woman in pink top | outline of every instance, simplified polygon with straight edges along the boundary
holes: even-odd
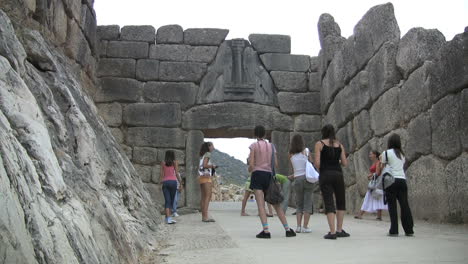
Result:
[[[168,150],[165,154],[165,161],[161,162],[160,171],[160,182],[162,182],[162,188],[164,196],[165,202],[165,213],[166,217],[165,220],[167,224],[173,224],[177,222],[171,218],[172,212],[171,212],[173,205],[177,188],[177,179],[180,183],[179,190],[182,190],[183,185],[178,172],[178,163],[175,159],[175,154],[173,150]]]
[[[272,176],[272,160],[277,164],[276,156],[273,145],[265,141],[265,128],[262,126],[256,126],[254,132],[255,137],[257,138],[257,142],[253,143],[250,147],[249,162],[249,172],[251,172],[251,180],[250,187],[254,192],[258,208],[260,219],[263,227],[263,231],[256,235],[257,238],[271,238],[265,210],[265,206],[264,195],[270,183]],[[286,231],[286,237],[296,236],[295,232],[289,228],[286,218],[280,204],[273,205],[273,206]]]

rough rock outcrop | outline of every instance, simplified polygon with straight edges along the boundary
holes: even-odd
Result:
[[[137,263],[158,246],[156,228],[160,223],[159,214],[153,204],[149,204],[150,199],[138,175],[98,114],[93,102],[85,90],[86,84],[82,80],[81,67],[62,54],[39,32],[25,28],[18,31],[13,28],[7,15],[0,10],[0,145],[0,183],[1,193],[0,206],[3,212],[0,217],[0,259],[5,263]]]

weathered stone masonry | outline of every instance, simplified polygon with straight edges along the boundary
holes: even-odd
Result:
[[[466,100],[467,75],[465,38],[462,33],[448,43],[439,31],[414,28],[400,39],[400,31],[391,4],[372,7],[355,27],[354,35],[346,39],[341,36],[340,28],[329,14],[322,15],[318,25],[322,49],[317,57],[290,54],[290,40],[289,36],[252,34],[247,40],[225,40],[228,30],[214,29],[183,29],[176,25],[164,26],[156,30],[149,26],[131,26],[120,29],[116,26],[103,26],[98,29],[101,51],[98,73],[102,89],[95,95],[98,108],[142,176],[144,182],[157,184],[159,175],[158,165],[166,148],[177,149],[180,159],[185,159],[188,185],[187,202],[189,206],[197,206],[198,200],[194,169],[198,160],[196,153],[203,137],[252,136],[250,131],[258,123],[264,124],[271,132],[272,139],[280,151],[281,172],[288,172],[287,152],[291,136],[295,133],[302,133],[310,149],[320,136],[319,131],[323,123],[333,123],[338,129],[338,137],[342,140],[350,154],[350,166],[345,169],[349,212],[358,211],[367,186],[366,174],[370,164],[367,155],[370,149],[385,150],[386,138],[393,132],[401,133],[409,165],[408,174],[411,202],[416,217],[438,221],[467,222],[468,209],[462,203],[467,194],[463,175],[467,175],[466,158]]]
[[[338,137],[342,140],[350,154],[351,166],[346,169],[347,201],[349,211],[358,211],[367,187],[366,175],[369,167],[368,153],[372,149],[383,151],[386,147],[388,136],[392,133],[398,133],[401,137],[409,167],[407,171],[410,205],[416,217],[433,221],[444,221],[460,223],[468,221],[468,208],[464,202],[467,198],[468,178],[467,127],[468,61],[468,33],[459,34],[452,40],[446,43],[444,36],[436,29],[413,28],[400,39],[400,33],[391,4],[372,7],[355,27],[354,34],[347,39],[341,37],[339,27],[330,15],[322,15],[318,24],[322,50],[320,56],[320,74],[322,81],[321,100],[324,122],[334,124],[338,129]]]
[[[270,132],[273,141],[284,150],[288,149],[291,133],[302,133],[310,144],[317,139],[321,124],[317,58],[290,54],[290,37],[281,35],[266,35],[254,34],[249,37],[250,42],[242,39],[225,40],[228,31],[221,29],[183,29],[177,25],[167,25],[156,30],[150,26],[126,26],[121,29],[117,26],[98,26],[98,34],[100,41],[100,60],[97,74],[100,80],[100,87],[95,94],[95,100],[102,116],[146,183],[151,193],[162,199],[159,186],[159,164],[167,149],[175,149],[178,160],[182,161],[182,171],[186,171],[187,187],[187,205],[198,208],[198,186],[195,175],[198,162],[198,149],[204,136],[244,136],[251,137],[253,127],[258,124],[264,124]],[[281,152],[282,171],[288,172],[287,153]]]

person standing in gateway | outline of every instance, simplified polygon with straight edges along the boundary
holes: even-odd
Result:
[[[258,141],[250,145],[249,164],[249,172],[251,172],[251,183],[250,187],[254,192],[258,208],[259,215],[263,229],[256,237],[259,238],[269,239],[271,237],[264,204],[265,203],[264,196],[269,186],[272,176],[273,168],[277,163],[276,154],[272,145],[265,140],[265,128],[262,126],[256,126],[254,130],[254,134],[257,140]],[[286,232],[286,237],[291,237],[296,236],[295,232],[289,227],[285,216],[280,204],[273,205],[282,224]],[[272,165],[272,159],[276,163]]]
[[[342,229],[343,221],[346,208],[345,197],[345,188],[343,175],[341,166],[347,166],[348,162],[343,145],[336,139],[335,130],[333,126],[329,124],[323,127],[321,131],[323,139],[315,143],[315,165],[319,170],[319,184],[323,197],[327,219],[330,230],[324,237],[326,239],[335,239],[338,237],[348,237],[351,235]],[[336,199],[336,208],[335,206],[334,195]],[[335,217],[336,219],[336,226],[335,223]]]

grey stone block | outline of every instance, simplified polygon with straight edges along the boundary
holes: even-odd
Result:
[[[371,139],[373,134],[372,132],[370,123],[371,123],[369,112],[366,110],[362,110],[353,120],[353,126],[354,136],[356,140],[356,148],[360,148],[365,144]]]
[[[353,122],[348,122],[345,126],[339,129],[336,133],[338,139],[343,145],[347,154],[355,151],[356,149],[356,141],[354,137],[353,128]]]
[[[176,161],[178,162],[179,168],[179,172],[181,172],[181,165],[184,165],[185,163],[185,152],[181,150],[173,149],[159,149],[158,152],[158,162],[163,162],[165,161],[165,157],[166,151],[170,150],[174,151]]]
[[[362,70],[344,89],[340,91],[336,98],[337,98],[337,102],[341,103],[341,110],[342,112],[340,116],[344,119],[337,120],[339,126],[345,122],[350,120],[358,113],[362,110],[371,106],[372,101],[371,100],[369,83],[368,72]]]
[[[276,107],[265,106],[263,105],[240,102],[225,102],[225,103],[196,106],[185,112],[183,116],[183,128],[187,130],[200,129],[225,129],[234,128],[241,130],[250,131],[247,133],[251,133],[256,125],[263,125],[268,130],[292,131],[293,125],[292,117],[280,113]]]
[[[119,128],[110,128],[111,133],[114,137],[117,143],[122,144],[124,143],[124,136],[122,130]]]
[[[132,146],[151,147],[174,148],[185,148],[185,143],[186,133],[182,130],[177,128],[143,127],[130,127],[128,129],[126,143]]]
[[[123,114],[123,119],[125,124],[129,126],[145,126],[152,127],[150,126],[169,127],[175,127],[180,126],[181,120],[181,113],[179,104],[171,103],[161,103],[157,104],[153,103],[139,103],[135,104],[131,104],[125,107]]]
[[[271,53],[268,53],[260,55],[261,60],[265,66],[267,70],[272,71],[282,71],[303,72],[307,72],[310,66],[310,57],[305,55],[297,55],[283,54]]]
[[[460,134],[461,138],[461,141],[464,151],[468,151],[468,137],[465,135],[468,135],[468,89],[464,89],[461,93],[461,105],[460,122],[461,130]]]
[[[279,92],[277,96],[278,96],[278,102],[280,107],[280,111],[284,113],[292,114],[296,113],[301,114],[301,113],[306,114],[321,114],[320,107],[320,93],[299,93],[283,92]]]
[[[395,60],[398,46],[392,42],[386,42],[373,58],[369,62],[366,67],[366,69],[369,73],[369,84],[371,95],[372,100],[376,100],[379,96],[392,87],[393,87],[399,83],[401,79],[401,76],[396,66]]]
[[[399,43],[398,52],[396,58],[396,64],[405,79],[416,69],[421,66],[422,66],[425,61],[430,60],[430,61],[434,60],[438,52],[438,51],[445,42],[445,38],[443,34],[436,29],[412,28],[402,38]]]
[[[155,42],[155,29],[153,26],[147,25],[142,25],[140,26],[124,26],[121,30],[121,37],[120,35],[121,40],[130,41],[137,41],[153,43]]]
[[[152,166],[157,164],[160,160],[160,156],[158,156],[159,151],[155,148],[145,147],[134,147],[133,150],[133,155],[132,162],[135,163],[139,164]]]
[[[382,95],[373,105],[370,111],[371,121],[371,127],[375,134],[379,136],[384,134],[396,128],[400,121],[400,111],[398,107],[399,103],[399,87],[394,87]]]
[[[143,86],[142,83],[132,79],[120,78],[109,78],[101,78],[99,82],[100,84],[99,88],[96,94],[94,99],[96,103],[107,102],[138,102],[140,97],[141,91]]]
[[[327,124],[331,124],[336,127],[340,127],[340,126],[344,125],[344,119],[345,121],[344,115],[345,113],[341,110],[342,106],[341,100],[341,96],[337,96],[334,101],[330,106],[325,116],[324,115],[323,125]]]
[[[109,41],[107,49],[107,56],[115,58],[132,58],[137,59],[148,58],[149,52],[149,44],[145,42],[125,41]]]
[[[354,214],[360,211],[360,209],[362,205],[362,197],[361,197],[356,184],[349,186],[346,190],[345,196],[346,198],[346,212],[349,214]],[[345,184],[346,186],[346,181]]]
[[[219,47],[213,46],[193,46],[195,47],[191,47],[187,60],[190,61],[195,62],[212,63],[215,58],[218,48]]]
[[[351,186],[356,184],[356,178],[357,176],[355,171],[354,162],[354,155],[351,154],[347,157],[348,161],[348,166],[344,167],[342,167],[343,175],[346,188],[347,187]],[[354,186],[356,194],[360,197],[359,192],[357,189],[357,186]],[[359,175],[359,177],[366,177],[363,175]],[[348,208],[348,210],[352,211],[352,208]],[[348,190],[347,188],[347,192],[350,192],[349,188]]]
[[[460,104],[460,97],[456,95],[448,95],[433,105],[431,113],[432,139],[432,153],[444,159],[452,159],[460,155],[462,148],[460,140],[460,115],[461,111]]]
[[[66,12],[72,16],[70,17],[76,20],[76,21],[80,21],[81,17],[81,1],[68,0],[64,0],[63,2]],[[34,3],[34,9],[36,8],[35,3],[36,5],[36,1],[35,0],[33,1],[29,1]],[[99,31],[99,26],[98,29]]]
[[[444,216],[448,215],[448,198],[449,194],[447,189],[446,178],[444,174],[444,163],[432,155],[419,158],[419,159],[412,163],[406,172],[408,187],[408,199],[413,206],[411,208],[413,214],[423,219],[435,221],[442,221]]]
[[[320,76],[318,72],[310,72],[308,76],[308,90],[312,92],[320,92],[322,87],[321,80]]]
[[[100,41],[99,42],[98,51],[99,57],[106,57],[107,55],[107,49],[108,41],[106,40],[102,40]]]
[[[271,134],[271,141],[275,146],[278,165],[275,169],[278,173],[286,175],[289,175],[289,172],[293,170],[290,168],[290,164],[288,156],[290,145],[290,133],[288,132],[273,131]]]
[[[344,77],[344,71],[343,56],[340,50],[331,62],[325,75],[322,81],[321,100],[321,106],[322,112],[326,112],[336,94],[345,86]]]
[[[301,135],[304,141],[305,147],[309,149],[312,155],[314,154],[314,149],[316,141],[317,143],[321,138],[321,132],[291,132],[290,135],[290,142],[294,136],[298,134]],[[286,156],[286,158],[289,163],[289,160]],[[288,149],[289,150],[285,152],[287,152],[290,150]]]
[[[306,73],[295,72],[273,71],[270,74],[275,84],[279,91],[296,92],[305,92],[308,90],[307,75]]]
[[[366,144],[353,154],[353,158],[356,177],[356,181],[357,189],[361,197],[364,197],[367,191],[368,183],[367,175],[369,174],[369,169],[372,164],[369,158],[369,153],[372,149],[370,144]]]
[[[214,61],[209,67],[207,72],[200,83],[200,92],[197,98],[197,104],[204,104],[221,102],[229,100],[234,101],[252,101],[260,104],[277,106],[276,94],[276,90],[272,79],[261,63],[257,53],[248,44],[246,40],[239,39],[237,40],[230,40],[226,41],[220,46]],[[237,71],[237,67],[233,67],[233,65],[238,65],[233,56],[237,47],[240,56],[242,57],[242,71]],[[241,80],[241,87],[237,84]]]
[[[143,165],[134,164],[135,169],[137,172],[143,183],[150,183],[151,181],[152,176],[151,175],[152,171],[152,167]]]
[[[93,51],[93,54],[97,54],[97,25],[96,16],[92,7],[89,7],[85,5],[82,6],[81,17],[81,27],[88,42],[92,51]],[[66,16],[67,15],[63,14],[65,18],[63,22],[60,22],[60,24],[63,24],[66,31]],[[57,16],[57,14],[53,15]],[[64,33],[66,36],[66,32]]]
[[[151,182],[156,184],[162,184],[160,177],[161,174],[160,171],[161,166],[159,164],[157,165],[152,166]],[[160,185],[157,186],[159,186],[158,190],[160,193],[160,195],[157,201],[160,201],[164,200],[163,191],[162,193],[162,188],[160,188]]]
[[[339,52],[342,50],[343,46],[346,41],[346,38],[339,36],[328,36],[322,41],[324,42],[324,46],[322,46],[322,51],[321,55],[324,62],[324,63],[328,63],[333,60],[334,56]]]
[[[127,146],[127,145],[122,144],[119,146],[123,149],[122,150],[128,158],[130,161],[132,158],[132,154],[133,150],[132,147]]]
[[[286,35],[280,35],[258,34],[250,34],[248,38],[252,45],[255,50],[260,54],[265,53],[284,53],[289,54],[291,51],[291,40],[290,36]]]
[[[462,155],[448,164],[442,174],[445,175],[447,183],[448,205],[449,214],[445,220],[449,222],[459,224],[468,222],[468,204],[465,202],[468,198],[468,177],[465,176],[468,175],[468,153],[462,153]]]
[[[200,147],[203,142],[204,136],[202,132],[195,130],[189,131],[187,136],[186,159],[186,190],[187,194],[186,199],[187,206],[191,208],[200,208],[200,189],[198,181],[198,169],[200,157],[199,156]]]
[[[184,31],[184,43],[195,46],[219,46],[225,39],[229,31],[229,30],[225,29],[207,28],[191,28]]]
[[[100,77],[122,77],[135,78],[136,66],[136,61],[133,59],[126,59],[106,58],[102,58],[99,62],[97,76]]]
[[[412,120],[408,125],[407,132],[408,130],[408,138],[407,147],[405,150],[407,160],[412,161],[418,158],[422,155],[427,155],[431,153],[431,124],[430,115],[426,113],[423,113]]]
[[[159,28],[158,29],[156,35],[156,43],[159,44],[179,44],[183,43],[184,34],[183,29],[180,25],[166,25]]]
[[[91,51],[87,40],[82,30],[77,23],[73,20],[68,20],[68,27],[67,40],[65,46],[65,51],[66,55],[75,60],[82,66],[88,65],[91,57]]]
[[[138,80],[145,81],[151,81],[158,80],[159,78],[159,62],[158,60],[148,59],[139,59],[141,60],[137,60],[136,67],[136,77]]]
[[[108,25],[106,26],[98,26],[97,29],[97,34],[99,39],[102,40],[118,40],[119,38],[120,33],[120,29],[119,25]]]
[[[423,66],[419,68],[410,75],[408,79],[403,85],[400,91],[400,95],[399,106],[400,107],[402,120],[407,121],[418,115],[423,112],[427,111],[431,106],[431,87],[434,82],[434,77],[432,73],[433,63],[428,61],[423,64]]]
[[[327,13],[323,13],[319,18],[318,25],[317,24],[318,28],[319,39],[321,47],[324,47],[326,43],[324,41],[326,37],[331,36],[337,37],[341,37],[341,30],[339,26],[334,20],[333,16]]]
[[[98,109],[99,113],[99,114],[104,120],[107,125],[111,127],[117,127],[121,125],[122,123],[122,106],[118,103],[114,103],[110,104],[98,104],[96,105]]]
[[[320,115],[299,115],[295,118],[294,127],[294,131],[308,132],[313,131],[320,131],[322,127],[322,120]]]
[[[313,72],[318,72],[319,70],[319,66],[320,62],[319,61],[319,57],[317,56],[313,56],[311,57],[310,58],[310,71]]]
[[[398,24],[394,15],[394,9],[391,3],[384,4],[372,7],[363,17],[354,28],[354,38],[355,56],[357,68],[361,69],[376,52],[385,42],[391,42],[398,43],[400,38],[400,32]]]
[[[199,83],[203,75],[206,73],[207,67],[205,63],[185,62],[161,62],[159,72],[159,79],[163,81],[171,81],[194,82]]]
[[[174,45],[161,44],[157,45],[151,45],[150,50],[150,58],[159,60],[164,61],[179,61],[183,62],[188,60],[188,57],[191,50],[191,46],[187,45]]]
[[[444,44],[439,51],[436,64],[438,67],[436,75],[440,79],[440,84],[432,86],[432,98],[433,102],[437,102],[439,99],[448,94],[462,89],[468,87],[468,65],[467,61],[468,57],[467,47],[467,43],[464,42],[463,35],[461,34],[455,36],[452,40]],[[465,42],[468,38],[468,34],[465,32]]]
[[[145,101],[154,102],[156,103],[161,102],[172,102],[179,103],[183,110],[187,109],[195,104],[195,100],[199,89],[199,87],[193,83],[186,83],[164,82],[149,82],[144,85],[143,93],[143,97]]]

